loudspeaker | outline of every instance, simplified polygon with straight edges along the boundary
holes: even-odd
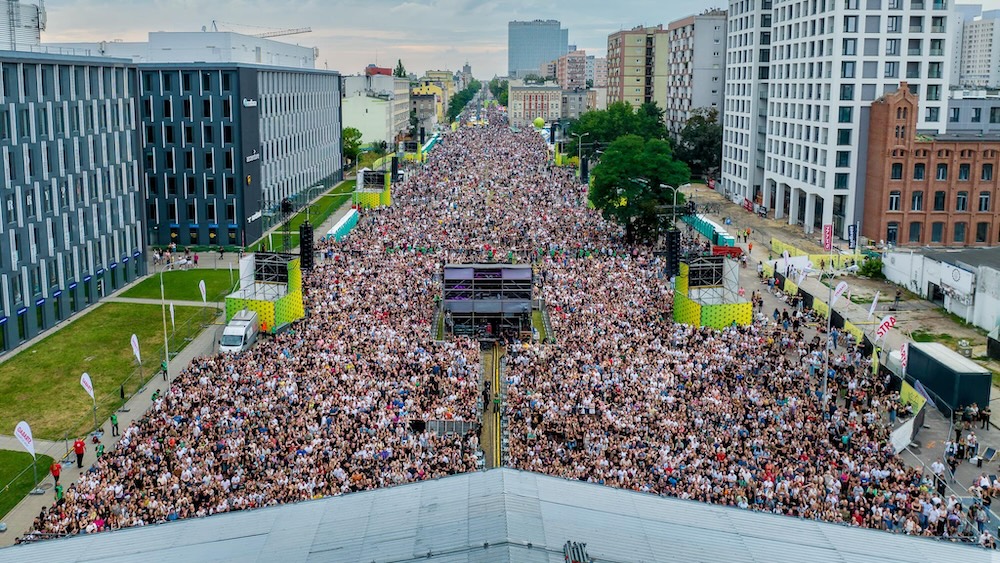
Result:
[[[675,276],[679,274],[679,269],[681,249],[681,232],[675,228],[672,228],[666,232],[666,257],[667,263],[666,265],[667,275],[671,276]]]
[[[580,179],[582,184],[588,184],[589,178],[589,162],[587,157],[582,157],[580,164]]]
[[[288,198],[281,199],[280,207],[282,214],[288,214],[295,210],[294,209],[292,201]]]
[[[307,221],[300,225],[299,231],[300,263],[301,270],[311,270],[314,265],[314,233],[312,225]]]
[[[425,128],[420,126],[419,131],[419,141],[421,145],[425,145]]]
[[[557,125],[555,123],[551,123],[553,124],[550,124],[550,138],[549,140],[550,144],[555,144],[556,136],[556,129]]]
[[[398,180],[399,167],[399,162],[398,157],[394,155],[391,159],[391,182],[394,183]]]

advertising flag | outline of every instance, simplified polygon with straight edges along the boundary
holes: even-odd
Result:
[[[16,437],[27,452],[31,454],[34,459],[35,456],[35,449],[32,435],[30,427],[27,422],[21,421],[16,426],[14,432]]]
[[[848,283],[845,281],[841,281],[837,286],[833,294],[831,302],[831,307],[836,303],[839,298],[848,288]]]
[[[174,305],[172,302],[169,307],[170,313],[171,324],[172,330],[175,330],[175,318]]]
[[[136,334],[131,335],[131,344],[134,354],[138,361],[141,365],[141,359],[139,346],[139,342]]]
[[[877,305],[880,292],[877,291],[872,302],[869,312],[868,319],[871,319],[875,313]]]
[[[88,373],[84,372],[81,377],[80,383],[85,390],[92,399],[95,399],[92,381]]]
[[[205,282],[204,280],[200,280],[199,285],[200,292],[202,297],[203,303],[207,303],[206,297],[206,287]]]

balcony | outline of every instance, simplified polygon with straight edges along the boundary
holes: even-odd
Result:
[[[909,32],[914,33],[922,33],[923,31],[923,26],[921,25],[910,25],[909,28]]]
[[[928,53],[932,56],[943,56],[944,54],[944,50],[940,48],[931,48]]]
[[[933,25],[935,26],[931,26],[931,32],[934,33],[945,33],[947,28],[943,25]]]

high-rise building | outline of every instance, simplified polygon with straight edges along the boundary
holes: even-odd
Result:
[[[1000,10],[990,10],[982,13],[981,17],[971,20],[962,21],[962,34],[959,84],[963,87],[984,87],[995,88],[1000,86]]]
[[[140,147],[135,125],[137,80],[135,64],[125,59],[6,52],[1,55],[2,77],[0,95],[0,146],[5,157],[0,160],[5,182],[0,188],[0,355],[9,351],[146,273]]]
[[[512,78],[522,78],[530,74],[537,74],[540,67],[543,63],[555,60],[569,52],[568,30],[561,28],[560,22],[556,20],[536,20],[532,21],[512,21],[508,23],[508,76]]]
[[[280,221],[283,200],[289,200],[295,209],[342,178],[341,141],[341,84],[339,72],[225,63],[140,64],[140,126],[143,134],[149,231],[148,238],[153,244],[204,245],[245,245],[259,239],[267,228]]]
[[[741,15],[771,7],[769,0],[752,9],[750,0],[740,0],[730,3],[727,91],[733,93],[726,102],[723,185],[733,197],[755,198],[756,186],[747,180],[754,176],[732,168],[734,161],[760,165],[747,137],[762,133],[766,139],[763,167],[762,204],[773,209],[775,218],[784,218],[811,234],[823,224],[833,224],[836,236],[846,237],[847,226],[860,220],[864,200],[867,132],[870,102],[897,89],[902,79],[922,100],[917,128],[937,132],[944,131],[947,91],[951,69],[951,11],[947,2],[874,2],[821,0],[807,5],[776,2],[770,15],[761,13],[750,21]],[[765,74],[767,105],[750,113],[746,97],[761,98]],[[757,51],[770,43],[768,64],[761,64],[756,75],[749,75],[764,53]],[[730,115],[730,104],[740,107]]]
[[[726,40],[726,11],[715,9],[668,24],[670,54],[667,98],[663,100],[665,122],[672,135],[678,136],[695,109],[715,109],[722,114],[725,74]]]
[[[561,88],[569,90],[586,88],[587,55],[584,51],[574,51],[562,56],[556,61],[556,78]]]
[[[636,107],[646,102],[656,102],[662,110],[667,100],[667,81],[669,62],[668,31],[661,25],[654,27],[644,27],[640,26],[609,35],[608,40],[607,59],[608,89],[607,104],[624,101]]]

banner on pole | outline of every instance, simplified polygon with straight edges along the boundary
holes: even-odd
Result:
[[[876,339],[883,337],[888,333],[890,329],[894,327],[896,323],[896,319],[893,315],[888,315],[882,319],[876,331]]]
[[[873,299],[869,312],[868,319],[871,319],[875,313],[879,297],[880,291],[877,291]]]
[[[202,297],[203,303],[207,303],[206,285],[204,280],[200,280],[199,285],[200,292]]]
[[[823,224],[823,244],[824,250],[828,251],[832,251],[833,239],[833,224]]]
[[[135,356],[138,362],[141,364],[141,358],[140,353],[139,342],[136,334],[131,335],[131,345]]]
[[[170,313],[171,324],[172,330],[175,330],[175,318],[174,305],[172,302],[169,307]]]
[[[904,373],[906,369],[908,361],[908,342],[904,342],[901,346],[900,350],[901,366]]]
[[[839,298],[848,288],[848,283],[845,281],[841,281],[837,286],[834,292],[831,302],[830,306],[833,307]]]
[[[90,397],[94,400],[95,398],[92,381],[88,373],[84,372],[81,377],[80,383]]]
[[[848,225],[848,237],[849,249],[854,250],[857,248],[857,224]]]
[[[16,437],[27,452],[31,454],[34,459],[36,455],[33,439],[30,427],[26,421],[21,421],[16,426],[14,432]]]

